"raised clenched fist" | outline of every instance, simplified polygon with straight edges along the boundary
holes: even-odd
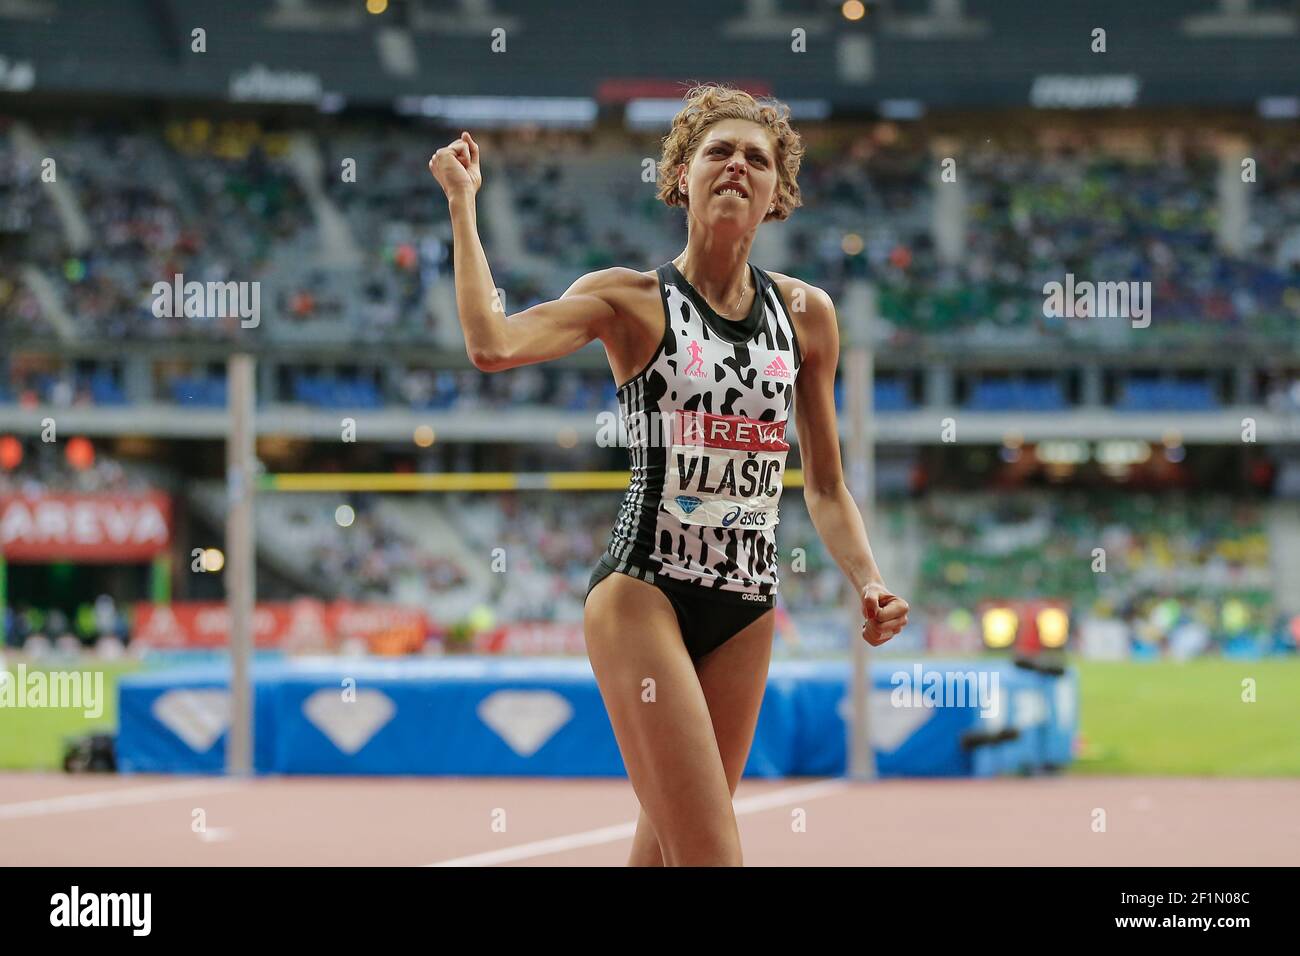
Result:
[[[477,192],[482,182],[479,159],[479,147],[468,132],[462,132],[460,137],[434,153],[429,162],[430,171],[441,186],[449,199],[458,192],[472,195]]]

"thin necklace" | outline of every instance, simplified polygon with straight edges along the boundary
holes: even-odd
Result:
[[[730,311],[722,312],[720,314],[730,319],[749,290],[752,279],[750,272],[747,266],[746,271],[746,280],[742,287],[742,291],[735,304]],[[677,267],[681,271],[680,266]],[[678,263],[674,262],[675,266]]]

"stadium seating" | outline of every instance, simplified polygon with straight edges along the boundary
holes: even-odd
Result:
[[[1270,628],[1274,615],[1269,537],[1258,507],[1211,496],[1190,497],[1111,494],[1091,496],[1078,493],[1039,494],[1021,493],[1014,495],[934,495],[924,501],[924,552],[919,589],[934,607],[976,610],[982,602],[1022,598],[1068,598],[1079,613],[1104,606],[1108,615],[1127,615],[1133,621],[1155,614],[1164,635],[1183,614],[1205,622],[1212,634],[1223,639],[1233,631],[1232,615],[1223,612],[1233,602],[1252,627]]]
[[[227,389],[225,379],[201,377],[182,376],[171,379],[168,384],[171,399],[180,405],[194,407],[225,407],[227,403]]]
[[[1009,381],[989,380],[976,383],[965,407],[974,411],[1027,411],[1058,411],[1066,408],[1066,399],[1057,381],[1029,381],[1015,380]]]
[[[1097,135],[1045,129],[1039,141],[970,136],[963,162],[967,234],[962,257],[948,262],[934,243],[930,144],[920,134],[878,124],[832,139],[812,124],[800,182],[804,205],[776,232],[786,262],[765,264],[823,286],[837,299],[850,277],[875,282],[881,315],[895,339],[1015,345],[1072,338],[1108,346],[1125,342],[1111,319],[1046,319],[1043,285],[1071,273],[1109,281],[1150,281],[1158,308],[1150,335],[1179,343],[1293,337],[1300,308],[1300,234],[1286,212],[1300,202],[1300,167],[1284,140],[1265,139],[1256,150],[1267,172],[1267,201],[1253,204],[1252,253],[1236,255],[1218,249],[1215,237],[1217,160],[1187,129],[1151,130],[1121,148]],[[279,131],[245,121],[69,124],[51,120],[34,128],[61,168],[95,241],[76,249],[40,189],[29,188],[34,173],[0,120],[0,197],[24,240],[25,260],[52,281],[77,332],[85,337],[230,337],[237,321],[153,316],[146,290],[174,271],[205,279],[263,281],[263,302],[275,312],[264,334],[283,341],[423,340],[455,320],[435,307],[434,288],[450,279],[450,234],[445,205],[425,167],[431,143],[427,132],[355,122],[323,130]],[[647,269],[677,253],[685,236],[680,212],[665,210],[641,178],[641,158],[656,145],[644,137],[551,132],[530,137],[484,137],[489,176],[479,213],[489,258],[512,311],[558,295],[583,272],[617,263]],[[52,327],[12,269],[0,279],[0,328],[50,335]],[[355,176],[340,173],[344,160],[355,161]]]
[[[1163,411],[1204,411],[1218,409],[1220,405],[1207,381],[1170,381],[1133,376],[1124,381],[1116,408],[1121,411],[1136,412]]]

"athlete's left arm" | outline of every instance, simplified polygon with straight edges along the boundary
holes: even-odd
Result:
[[[884,644],[907,624],[908,603],[885,586],[870,546],[861,513],[844,482],[834,395],[835,376],[839,355],[839,332],[834,306],[828,294],[819,288],[793,280],[794,285],[785,301],[807,306],[801,311],[792,312],[802,357],[796,379],[794,405],[804,483],[804,498],[814,526],[831,555],[862,599],[863,637],[872,645]]]

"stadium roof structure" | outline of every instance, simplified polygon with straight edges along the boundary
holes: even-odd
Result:
[[[547,5],[521,0],[391,0],[381,15],[366,15],[362,3],[339,0],[118,0],[12,0],[0,6],[0,95],[84,94],[298,104],[333,112],[349,104],[392,108],[400,99],[467,96],[592,98],[604,107],[643,97],[679,96],[691,80],[727,81],[786,99],[825,100],[835,112],[911,115],[931,110],[1001,107],[1071,109],[1190,105],[1248,108],[1283,117],[1294,114],[1300,62],[1294,54],[1300,15],[1273,0],[1092,0],[1087,4],[1033,0],[903,0],[867,3],[858,21],[845,19],[837,2],[794,0],[718,0],[705,17],[691,0],[663,0],[655,5],[579,0]]]

